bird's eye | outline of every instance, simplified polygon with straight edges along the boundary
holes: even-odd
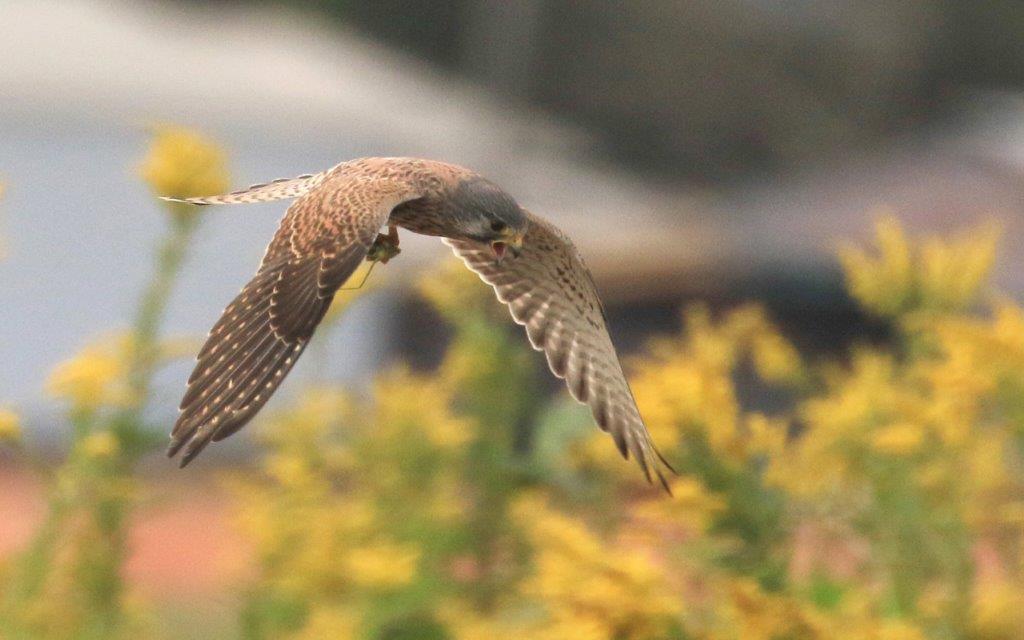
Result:
[[[506,223],[500,220],[496,220],[491,223],[490,227],[491,227],[492,231],[496,232],[500,232],[504,231],[507,227]]]

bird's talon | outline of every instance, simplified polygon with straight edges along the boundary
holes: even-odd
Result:
[[[397,256],[401,251],[398,245],[397,235],[389,234],[378,234],[378,235],[368,252],[366,257],[367,261],[385,264],[391,259]]]

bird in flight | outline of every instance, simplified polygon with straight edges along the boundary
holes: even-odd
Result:
[[[199,352],[170,438],[169,457],[184,451],[180,463],[183,468],[212,441],[220,441],[244,427],[270,398],[303,352],[338,290],[364,260],[385,263],[399,253],[398,228],[441,238],[507,304],[515,321],[524,326],[532,347],[545,353],[552,374],[565,380],[572,397],[589,406],[598,426],[611,435],[624,458],[634,457],[650,482],[653,474],[668,491],[664,469],[673,470],[656,449],[642,419],[607,330],[604,311],[591,276],[572,242],[551,223],[521,208],[505,191],[472,171],[448,163],[413,158],[364,158],[344,162],[326,171],[267,183],[219,196],[167,200],[200,205],[248,203],[293,199],[254,277],[225,309]]]

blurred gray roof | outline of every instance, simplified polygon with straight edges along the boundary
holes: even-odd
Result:
[[[887,204],[909,219],[913,228],[942,231],[991,215],[1007,221],[1006,253],[998,277],[1012,292],[1024,291],[1024,250],[1020,245],[1024,111],[1014,99],[985,105],[959,129],[907,140],[781,179],[742,184],[725,194],[653,184],[593,161],[588,136],[536,112],[510,106],[464,82],[345,31],[313,22],[309,16],[228,4],[217,8],[127,2],[6,0],[0,8],[0,176],[9,188],[0,206],[0,229],[8,254],[0,264],[0,401],[33,402],[49,367],[96,334],[127,324],[140,288],[149,275],[151,250],[165,222],[134,169],[144,150],[149,122],[170,121],[198,127],[228,144],[237,185],[316,170],[348,158],[369,155],[421,155],[468,165],[500,182],[527,207],[554,220],[576,240],[608,298],[702,293],[726,286],[731,276],[786,271],[815,279],[829,271],[837,239],[864,235],[876,207]],[[284,207],[276,203],[212,210],[170,308],[169,331],[201,335],[254,269]],[[410,238],[387,273],[416,269],[446,253],[432,238]],[[352,366],[374,361],[381,346],[352,328],[346,354]]]
[[[605,236],[599,221],[628,210],[638,221],[673,222],[679,219],[682,197],[650,186],[619,171],[586,166],[587,142],[583,134],[535,113],[512,109],[464,83],[350,33],[312,23],[307,16],[227,5],[219,10],[196,7],[186,11],[150,4],[77,1],[57,3],[12,2],[0,6],[1,81],[5,95],[0,108],[7,126],[36,129],[55,138],[94,128],[108,135],[135,133],[148,122],[167,120],[196,125],[231,141],[233,156],[238,158],[240,182],[267,178],[266,172],[314,170],[357,155],[423,155],[468,165],[503,183],[528,205],[560,219],[580,218],[580,233],[592,228],[595,237]],[[634,238],[628,231],[601,238],[602,242],[627,246]],[[260,158],[249,172],[249,157]]]

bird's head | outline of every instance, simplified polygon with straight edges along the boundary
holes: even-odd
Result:
[[[508,252],[515,256],[519,255],[528,226],[528,219],[525,213],[512,197],[495,185],[483,178],[473,177],[460,182],[452,196],[453,217],[457,232],[464,238],[475,240],[490,245],[497,260],[502,261]]]

